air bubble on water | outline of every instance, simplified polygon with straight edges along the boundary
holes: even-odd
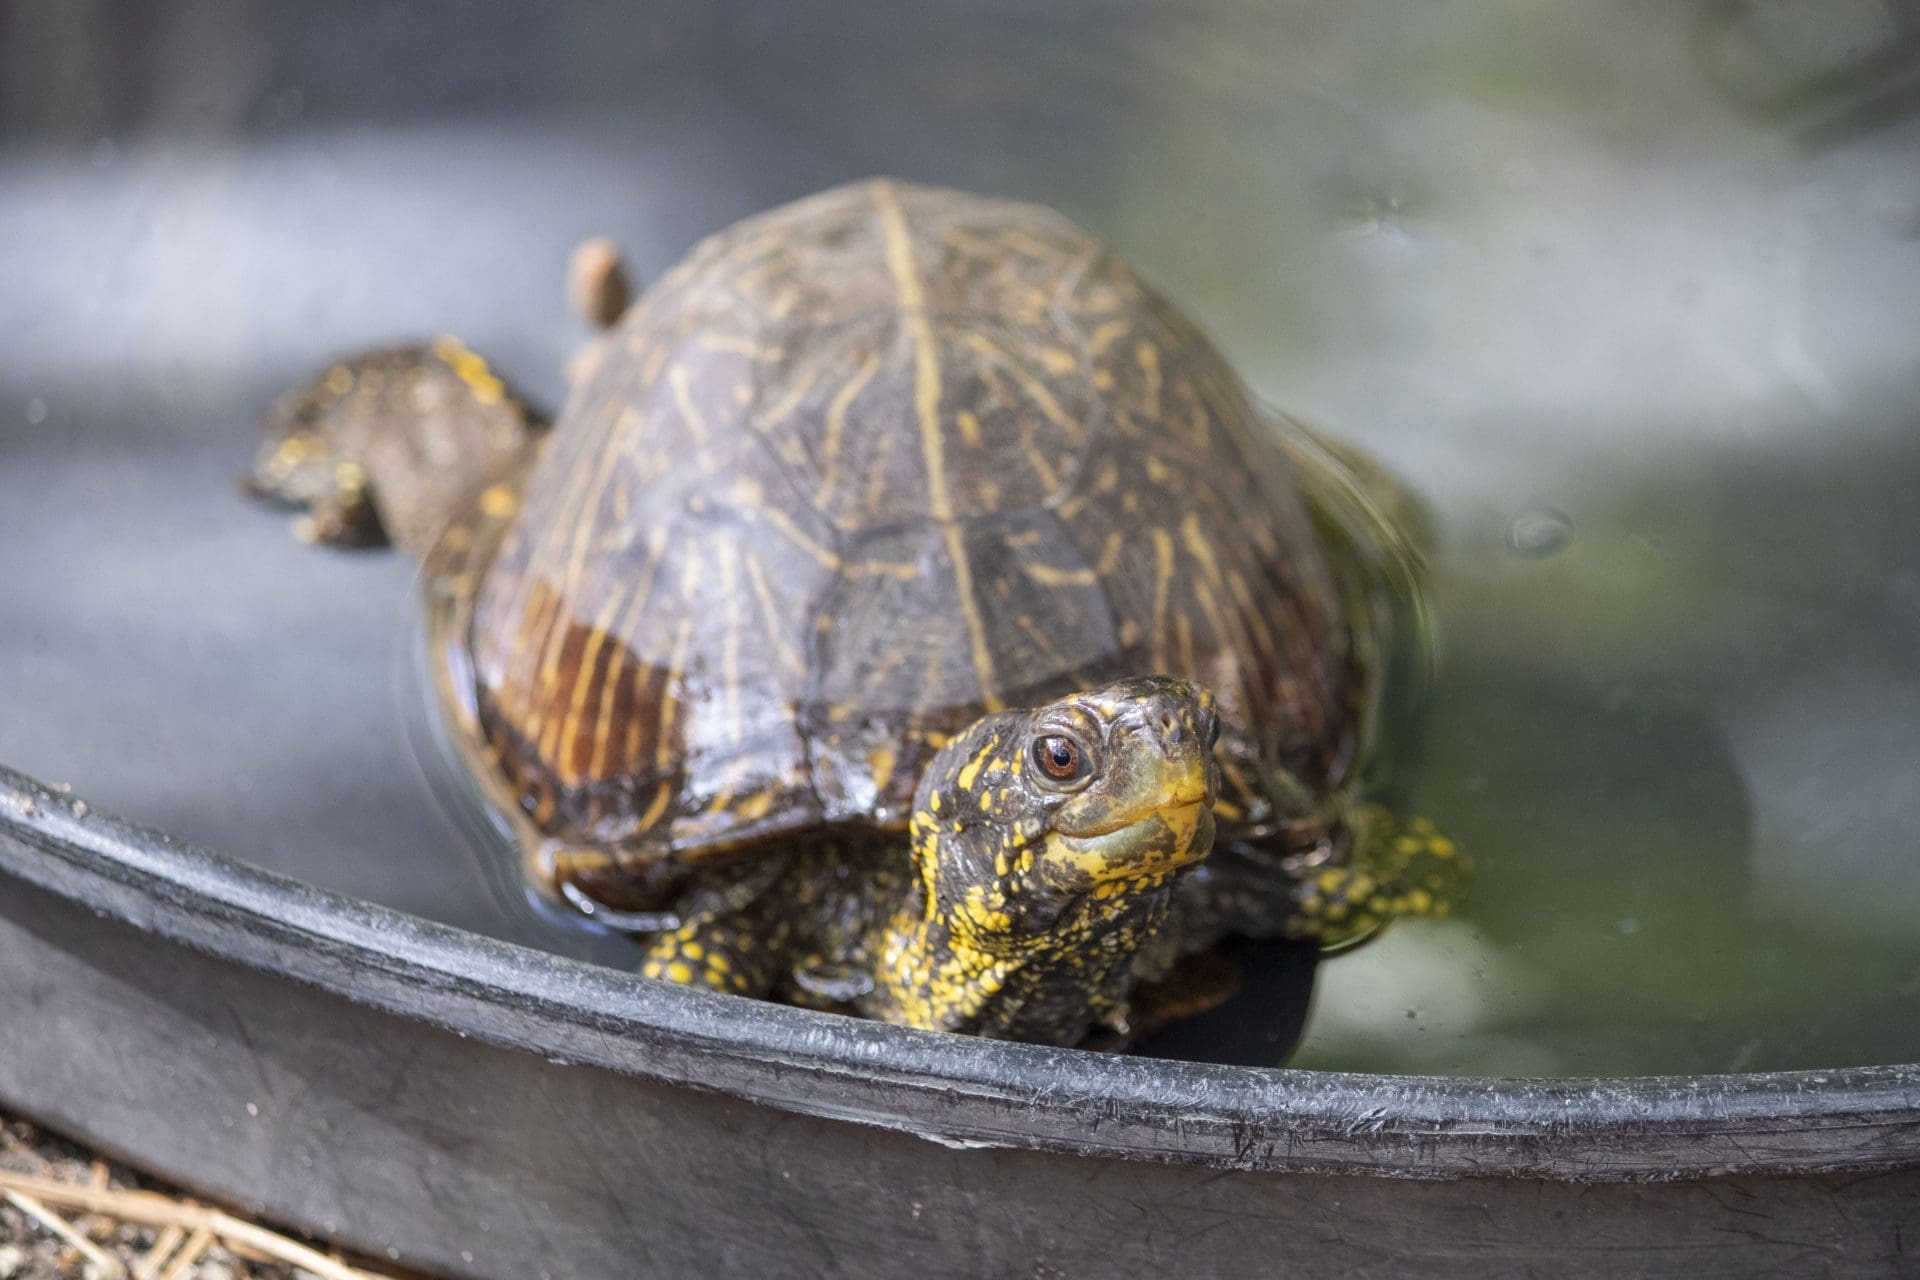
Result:
[[[1405,203],[1400,193],[1395,190],[1376,194],[1363,195],[1351,201],[1341,210],[1338,220],[1339,229],[1342,234],[1359,237],[1372,236],[1403,243],[1410,240]]]
[[[1555,555],[1571,544],[1574,532],[1573,520],[1565,512],[1549,507],[1536,507],[1516,514],[1508,523],[1505,535],[1505,545],[1513,554],[1530,559],[1542,559]]]
[[[27,421],[31,425],[39,425],[45,422],[49,413],[47,402],[43,399],[36,397],[28,401],[26,412]]]

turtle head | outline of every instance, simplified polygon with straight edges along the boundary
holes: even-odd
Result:
[[[1010,937],[1046,930],[1067,904],[1088,894],[1101,899],[1163,884],[1176,872],[1203,859],[1211,847],[1218,771],[1211,755],[1219,724],[1210,692],[1185,681],[1152,676],[1116,683],[1026,711],[987,716],[944,747],[924,775],[915,806],[916,851],[935,912],[956,911],[959,930],[986,941],[996,932]],[[969,901],[991,904],[984,912],[965,910]]]
[[[1025,792],[1008,789],[1010,811],[998,834],[1012,852],[1029,852],[1023,872],[1016,856],[1010,874],[995,873],[995,881],[1013,893],[1104,895],[1157,883],[1206,856],[1213,842],[1213,814],[1220,779],[1212,755],[1220,727],[1210,691],[1186,682],[1156,677],[1125,682],[1056,702],[1031,714],[1006,770]]]
[[[1122,998],[1133,956],[1166,918],[1176,876],[1204,859],[1212,846],[1218,772],[1212,756],[1219,725],[1210,692],[1186,681],[1151,676],[1119,682],[1026,711],[990,714],[944,745],[920,780],[911,827],[920,893],[894,930],[882,978],[891,988],[896,1021],[1032,1039],[1073,1040],[1092,1015]]]

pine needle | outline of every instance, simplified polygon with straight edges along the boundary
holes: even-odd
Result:
[[[117,1260],[108,1255],[69,1222],[51,1211],[36,1198],[17,1189],[9,1188],[4,1191],[6,1201],[63,1239],[109,1276],[123,1278],[127,1276],[126,1268]]]
[[[185,1229],[177,1225],[169,1224],[160,1231],[151,1247],[136,1263],[133,1269],[131,1280],[156,1280],[161,1268],[186,1239],[188,1234]]]
[[[66,1238],[115,1276],[127,1276],[126,1267],[102,1252],[70,1225],[45,1207],[49,1205],[159,1228],[175,1228],[192,1234],[160,1280],[169,1280],[185,1270],[213,1241],[248,1248],[330,1280],[383,1280],[375,1273],[352,1267],[279,1233],[206,1206],[177,1200],[155,1192],[96,1187],[0,1170],[0,1191],[19,1208]],[[206,1241],[195,1248],[195,1239],[204,1233]]]
[[[188,1236],[184,1246],[165,1269],[158,1280],[182,1280],[212,1245],[215,1241],[214,1233],[208,1227],[200,1227]]]

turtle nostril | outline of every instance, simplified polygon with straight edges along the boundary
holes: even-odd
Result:
[[[1155,726],[1167,744],[1178,743],[1182,738],[1181,724],[1179,718],[1171,711],[1162,711],[1155,718]]]

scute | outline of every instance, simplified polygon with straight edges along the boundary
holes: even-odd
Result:
[[[1280,450],[1218,352],[1097,241],[1045,209],[876,181],[834,191],[749,220],[705,243],[643,298],[603,345],[526,485],[524,509],[477,589],[471,638],[481,725],[524,809],[554,838],[642,858],[714,854],[820,822],[899,825],[921,769],[943,739],[981,714],[1149,670],[1201,680],[1215,688],[1226,725],[1224,824],[1250,830],[1275,819],[1270,774],[1285,770],[1316,791],[1338,782],[1354,710],[1338,596]]]

